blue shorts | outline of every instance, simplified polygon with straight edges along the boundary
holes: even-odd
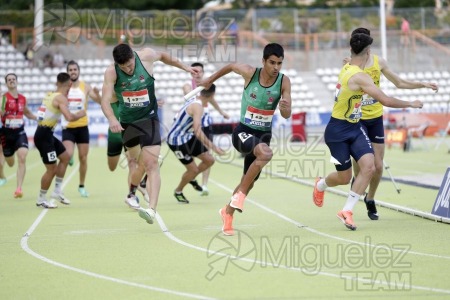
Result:
[[[384,144],[384,131],[383,118],[381,115],[380,117],[372,119],[364,120],[360,120],[361,123],[365,129],[369,138],[372,143],[383,144]]]
[[[374,153],[371,143],[363,126],[359,123],[351,123],[344,120],[341,120],[331,117],[324,134],[325,141],[331,153],[331,156],[338,162],[335,162],[335,167],[337,171],[345,171],[352,167],[351,158],[352,156],[357,161],[364,155],[370,153]]]

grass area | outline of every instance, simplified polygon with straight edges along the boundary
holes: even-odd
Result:
[[[44,170],[36,150],[30,150],[23,199],[12,199],[15,186],[14,169],[6,167],[8,183],[0,189],[0,299],[251,299],[292,299],[405,298],[445,299],[450,293],[448,281],[442,279],[450,275],[450,241],[447,237],[449,226],[380,207],[380,220],[372,221],[367,218],[364,205],[360,203],[356,206],[354,214],[358,230],[353,232],[346,229],[334,215],[344,204],[344,197],[327,192],[323,209],[315,207],[311,199],[312,187],[267,174],[262,175],[247,199],[244,214],[236,214],[234,223],[237,234],[231,238],[221,235],[221,222],[218,211],[228,200],[241,175],[242,160],[235,153],[213,166],[209,187],[210,196],[202,197],[188,185],[184,193],[192,203],[188,205],[178,204],[173,196],[173,191],[184,168],[164,146],[165,161],[161,169],[162,187],[158,208],[160,221],[150,226],[124,204],[127,171],[120,167],[114,174],[107,169],[105,148],[91,148],[87,184],[90,198],[81,198],[77,193],[78,177],[76,165],[66,171],[65,194],[73,203],[69,206],[60,205],[56,210],[42,210],[34,205],[39,189],[40,178]],[[266,169],[271,172],[284,173],[313,184],[314,177],[333,171],[325,146],[321,145],[307,151],[297,144],[289,150],[276,146],[273,162]],[[430,174],[443,176],[450,160],[445,147],[436,150],[424,151],[420,149],[406,153],[394,148],[386,151],[386,159],[394,176]],[[434,190],[400,184],[402,192],[398,195],[391,182],[382,181],[378,194],[379,200],[430,212],[437,194]]]

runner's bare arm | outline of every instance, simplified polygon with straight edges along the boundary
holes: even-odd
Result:
[[[405,101],[392,97],[388,96],[380,89],[374,84],[372,78],[368,75],[364,73],[359,73],[351,77],[349,81],[349,86],[354,87],[355,82],[362,90],[373,98],[378,100],[381,104],[388,107],[397,108],[409,108],[407,107],[416,108],[423,108],[423,104],[420,100],[410,101]],[[354,83],[350,85],[350,82]]]
[[[282,96],[280,101],[279,104],[280,113],[283,118],[288,119],[291,115],[291,101],[292,103],[291,94],[291,83],[289,77],[285,76],[283,76],[282,87]]]
[[[101,97],[99,89],[97,87],[93,87],[89,84],[86,83],[88,91],[88,97],[92,99],[95,102],[99,104],[101,104]]]
[[[86,116],[86,111],[84,110],[79,111],[75,113],[71,113],[69,110],[68,105],[68,101],[66,96],[60,94],[55,97],[53,101],[53,105],[59,109],[64,117],[67,121],[72,122],[77,120],[85,116]]]
[[[198,84],[205,87],[205,89],[209,89],[212,83],[213,83],[218,79],[222,77],[231,72],[233,72],[240,75],[244,78],[245,82],[245,86],[249,83],[256,69],[256,68],[251,66],[247,64],[237,63],[232,63],[226,65],[204,80],[203,80]]]
[[[122,131],[123,129],[119,122],[115,116],[113,111],[111,107],[111,103],[117,102],[117,98],[114,95],[114,86],[117,76],[115,70],[114,65],[110,65],[105,71],[102,92],[101,103],[101,107],[103,112],[105,116],[108,120],[110,129],[113,132],[117,133]]]
[[[201,122],[203,113],[203,108],[201,104],[196,103],[192,103],[186,110],[188,114],[192,116],[193,120],[193,125],[194,133],[198,140],[208,148],[220,155],[223,155],[225,152],[221,149],[215,145],[213,143],[204,133],[201,126]]]
[[[35,120],[35,121],[37,120],[37,116],[32,113],[32,112],[27,105],[24,108],[24,114],[27,118],[31,120]]]
[[[438,90],[438,84],[434,83],[424,82],[412,81],[401,78],[401,77],[390,69],[387,63],[384,59],[380,57],[379,60],[381,71],[386,78],[391,82],[398,88],[405,89],[429,88],[437,92]]]
[[[230,118],[228,114],[221,109],[214,97],[214,95],[210,95],[212,96],[207,97],[208,102],[226,119],[228,119]]]
[[[183,87],[183,95],[185,95],[191,91],[192,91],[192,87],[188,84],[185,84]]]

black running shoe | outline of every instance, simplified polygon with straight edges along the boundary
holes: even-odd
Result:
[[[174,195],[178,202],[183,203],[184,203],[188,204],[189,202],[183,194],[184,193],[179,193],[175,192]]]
[[[190,181],[191,186],[192,185],[194,189],[200,192],[204,191],[203,190],[201,186],[200,186],[196,180],[192,180],[194,181]]]
[[[366,205],[368,216],[371,220],[378,220],[379,218],[376,207],[375,202],[374,200],[367,200],[367,194],[364,199],[364,201]]]

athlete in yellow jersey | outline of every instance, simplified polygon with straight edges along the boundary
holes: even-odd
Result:
[[[56,126],[62,114],[67,121],[75,121],[87,115],[84,109],[74,113],[69,112],[68,101],[66,96],[71,86],[70,77],[68,73],[60,73],[57,75],[56,92],[49,92],[44,99],[38,111],[37,115],[38,125],[34,137],[34,143],[40,154],[46,170],[41,180],[41,189],[36,204],[45,208],[57,208],[56,204],[47,200],[46,195],[54,177],[56,176],[55,189],[50,198],[58,200],[64,204],[70,204],[69,199],[65,198],[62,192],[62,184],[65,173],[70,157],[61,141],[56,138],[53,134],[54,127]],[[59,158],[59,163],[56,162]]]
[[[420,108],[424,105],[418,100],[412,102],[404,101],[385,95],[374,83],[371,77],[362,70],[370,57],[370,46],[374,40],[366,34],[357,33],[352,36],[350,42],[352,56],[349,63],[343,67],[339,76],[335,96],[335,104],[333,108],[331,117],[324,134],[325,141],[331,153],[332,162],[335,164],[336,172],[330,173],[324,178],[317,178],[313,194],[313,201],[319,207],[323,206],[324,192],[327,187],[331,187],[348,184],[352,177],[352,168],[351,157],[353,157],[359,166],[360,171],[355,180],[348,195],[347,201],[342,210],[338,212],[337,216],[349,230],[356,230],[356,226],[353,221],[352,212],[354,206],[367,187],[375,171],[373,148],[365,130],[360,121],[362,114],[361,106],[363,94],[367,94],[376,99],[384,105],[389,107],[402,108],[411,107]]]
[[[383,106],[380,102],[364,93],[362,103],[362,113],[361,122],[365,129],[372,144],[375,157],[375,172],[370,182],[368,192],[364,199],[367,209],[369,218],[373,220],[378,220],[378,215],[374,200],[376,191],[381,179],[383,171],[383,162],[385,150],[384,137],[383,114]],[[418,82],[405,80],[393,72],[389,67],[386,60],[376,55],[371,54],[365,66],[364,70],[372,79],[375,85],[379,87],[381,74],[382,74],[398,88],[406,89],[429,88],[437,92],[439,87],[436,83]],[[366,34],[370,36],[370,30],[363,28],[356,28],[351,35],[358,33]],[[355,176],[359,173],[358,163],[353,164]],[[349,59],[344,60],[345,64]]]
[[[86,116],[76,121],[69,122],[64,119],[61,119],[61,123],[63,128],[62,133],[62,141],[70,157],[72,158],[74,151],[74,145],[77,144],[79,161],[80,161],[79,174],[79,184],[78,191],[82,197],[88,197],[88,193],[85,188],[85,182],[87,170],[87,159],[89,148],[89,142],[90,138],[88,126],[88,117]],[[100,104],[101,100],[98,88],[93,88],[87,83],[79,79],[80,73],[80,69],[78,63],[72,60],[67,63],[67,72],[70,76],[72,84],[68,94],[69,110],[74,113],[80,110],[84,110],[87,111],[88,102],[89,98]]]

